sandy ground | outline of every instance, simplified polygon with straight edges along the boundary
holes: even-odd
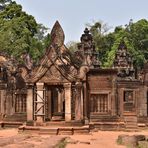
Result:
[[[77,148],[75,147],[80,148],[127,148],[124,146],[118,145],[116,142],[116,141],[118,137],[118,135],[124,134],[129,135],[134,135],[141,134],[148,135],[148,131],[134,132],[127,132],[111,131],[97,131],[99,132],[95,132],[90,135],[73,135],[69,137],[75,141],[77,141],[77,144],[69,144],[65,147],[68,148]]]
[[[125,146],[117,145],[116,141],[118,137],[118,135],[124,134],[129,135],[135,135],[139,134],[148,135],[148,130],[139,132],[128,132],[110,131],[102,131],[94,132],[88,135],[63,135],[59,136],[43,135],[30,134],[30,135],[29,139],[26,135],[24,137],[24,134],[18,134],[18,130],[16,129],[1,129],[0,132],[0,145],[3,139],[5,140],[13,137],[13,138],[17,140],[11,144],[8,143],[8,144],[2,147],[7,148],[26,148],[30,147],[39,148],[44,148],[48,147],[50,148],[55,146],[59,141],[61,139],[64,137],[68,137],[67,139],[68,143],[66,147],[67,148],[77,148],[75,147],[82,148],[125,148]],[[24,139],[24,140],[21,139],[25,138]]]
[[[61,142],[61,140],[65,139],[66,136],[49,135],[29,134],[31,133],[18,133],[18,129],[0,129],[0,148],[2,147],[3,148],[52,148],[56,146],[57,144]]]
[[[0,132],[0,138],[3,137],[9,137],[14,136],[18,134],[18,130],[16,129],[1,129]]]

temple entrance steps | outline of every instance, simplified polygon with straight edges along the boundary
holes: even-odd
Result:
[[[75,126],[82,127],[84,125],[83,122],[79,121],[73,121],[75,120],[67,122],[65,121],[50,121],[45,123],[45,126],[55,126],[68,127],[74,126],[75,128]]]
[[[25,113],[15,113],[11,115],[5,115],[3,119],[3,121],[12,122],[26,122],[27,120],[27,114]]]
[[[19,127],[19,132],[24,133],[35,133],[39,134],[54,135],[66,135],[81,134],[89,134],[90,132],[89,126],[77,127],[54,127],[46,126],[48,127],[40,126],[35,126],[29,127],[31,126],[23,126],[25,125]]]
[[[53,135],[65,135],[82,134],[88,134],[90,133],[90,129],[89,125],[85,125],[84,127],[84,124],[82,122],[78,121],[68,121],[70,122],[62,121],[57,122],[55,121],[51,121],[47,122],[43,123],[44,124],[39,126],[37,125],[33,126],[29,126],[25,125],[19,127],[19,132],[32,133],[42,134]]]
[[[119,130],[123,130],[125,127],[125,123],[122,121],[121,120],[118,116],[105,115],[91,114],[90,118],[90,122],[89,126],[90,124],[90,129],[94,130],[92,129],[107,131]]]
[[[136,115],[127,115],[123,117],[125,118],[124,119],[126,130],[132,130],[135,131],[133,130],[138,130],[138,120]]]

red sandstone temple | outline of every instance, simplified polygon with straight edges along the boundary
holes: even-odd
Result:
[[[17,65],[15,60],[8,57],[2,54],[0,57],[0,104],[1,123],[11,123],[15,122],[26,123],[26,126],[50,125],[50,123],[62,122],[66,123],[82,125],[87,125],[92,128],[104,129],[107,128],[117,129],[124,128],[138,128],[138,126],[147,126],[148,116],[148,64],[145,64],[144,68],[141,74],[137,75],[133,66],[132,59],[123,40],[116,51],[113,67],[107,69],[103,69],[98,58],[98,53],[96,52],[92,37],[87,27],[81,37],[81,42],[78,46],[78,51],[72,54],[64,44],[64,33],[59,23],[56,21],[51,33],[51,43],[44,55],[40,60],[39,63],[34,66]],[[27,62],[29,63],[29,58],[27,58]]]

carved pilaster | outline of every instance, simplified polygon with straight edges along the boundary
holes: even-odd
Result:
[[[1,106],[1,112],[0,113],[3,114],[5,113],[4,103],[5,101],[6,94],[5,90],[0,90],[0,100],[1,98],[0,102],[1,100],[0,106],[1,104],[0,108]]]
[[[87,90],[86,81],[83,85],[83,89],[84,95],[83,93],[84,103],[83,101],[84,105],[84,112],[83,110],[84,114],[84,118],[85,124],[88,124],[88,94]]]
[[[51,90],[50,88],[47,92],[47,109],[48,107],[47,118],[48,120],[52,118],[52,107],[51,94]]]
[[[33,121],[33,85],[28,85],[27,94],[27,122],[30,121],[28,122]]]
[[[83,118],[83,91],[82,87],[83,89],[82,85],[83,86],[81,82],[77,82],[79,83],[76,83],[76,93],[75,108],[75,120],[82,120]]]
[[[65,98],[65,121],[71,121],[71,83],[66,83],[64,84]]]

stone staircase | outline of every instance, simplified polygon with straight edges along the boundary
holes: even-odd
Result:
[[[138,129],[138,123],[137,116],[133,115],[128,115],[123,117],[125,118],[124,119],[126,130],[135,131],[139,130]]]
[[[24,125],[19,127],[19,132],[32,133],[44,134],[51,135],[65,135],[82,134],[89,134],[90,130],[89,125],[84,125],[82,122],[78,121],[68,121],[70,122],[62,121],[51,121],[44,123],[44,125],[40,126],[36,125],[34,126],[30,126]]]
[[[94,114],[94,113],[90,115],[90,121],[91,121],[89,125],[90,125],[90,129],[105,130],[109,131],[116,130],[122,130],[125,126],[124,127],[124,122],[120,122],[120,118],[117,116],[106,115],[102,115]]]
[[[50,121],[45,123],[45,126],[49,126],[54,127],[54,126],[59,127],[57,126],[62,127],[73,127],[71,126],[76,127],[77,126],[78,127],[82,127],[84,125],[82,121],[77,121],[73,120],[71,121],[67,122],[69,121]]]

